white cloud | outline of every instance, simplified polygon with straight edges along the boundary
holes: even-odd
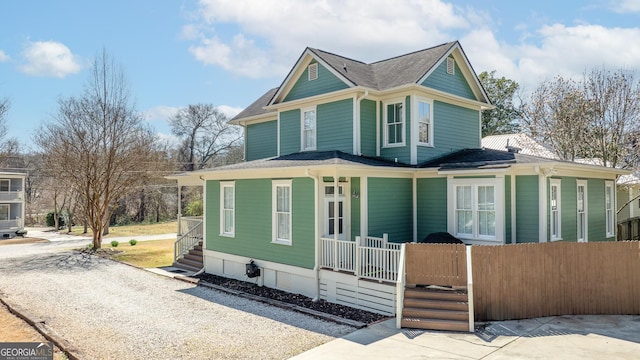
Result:
[[[477,11],[468,18],[464,16],[466,10],[455,7],[440,0],[394,2],[392,7],[386,0],[370,0],[365,7],[360,0],[315,0],[309,1],[287,0],[262,0],[258,2],[243,0],[201,0],[199,9],[202,23],[186,25],[183,29],[183,37],[193,39],[197,34],[199,41],[189,49],[195,58],[207,65],[214,65],[236,74],[255,78],[285,75],[295,60],[306,46],[316,47],[366,61],[374,61],[452,40],[451,30],[471,28],[474,20],[481,17]],[[236,24],[238,31],[224,34],[222,26],[230,23]]]
[[[173,107],[160,105],[146,110],[143,113],[146,120],[151,121],[168,121],[168,119],[177,113],[180,109],[180,107]]]
[[[5,53],[4,51],[0,50],[0,63],[2,62],[6,62],[10,60],[10,56]]]
[[[78,57],[72,53],[70,49],[65,45],[61,43],[52,41],[40,41],[36,42],[30,42],[26,47],[22,53],[25,63],[19,67],[21,71],[29,75],[36,76],[65,78],[68,75],[78,73],[82,67],[79,63]]]
[[[227,116],[228,120],[234,117],[243,110],[245,108],[233,107],[226,105],[220,105],[216,107],[218,108],[218,110]]]
[[[640,0],[614,0],[611,4],[611,8],[614,12],[623,13],[631,13],[640,12]]]

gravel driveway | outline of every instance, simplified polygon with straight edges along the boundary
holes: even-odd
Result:
[[[161,276],[102,258],[94,257],[87,259],[74,252],[59,252],[7,258],[0,255],[0,297],[27,310],[29,314],[44,321],[48,328],[77,348],[79,359],[223,359],[230,358],[285,359],[351,332],[354,328],[316,319],[309,316]]]

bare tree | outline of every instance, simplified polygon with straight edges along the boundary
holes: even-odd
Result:
[[[57,171],[55,176],[80,194],[87,221],[93,233],[93,248],[100,248],[104,229],[108,225],[110,206],[132,190],[137,188],[147,180],[148,172],[154,165],[149,154],[153,146],[154,136],[150,129],[144,126],[141,115],[135,110],[122,69],[103,51],[102,55],[94,61],[88,82],[80,96],[60,99],[58,103],[58,110],[52,122],[45,124],[36,138],[38,145],[43,149],[49,166]]]
[[[182,109],[169,119],[173,134],[181,138],[183,142],[180,153],[180,159],[185,165],[182,170],[191,171],[201,169],[212,164],[216,157],[224,154],[241,139],[241,132],[239,128],[228,123],[227,117],[212,104],[194,104]]]
[[[590,145],[586,157],[597,159],[605,166],[630,168],[637,163],[638,155],[638,147],[633,145],[637,143],[636,139],[640,130],[640,86],[632,71],[622,69],[613,72],[605,69],[595,69],[585,75],[584,84],[585,96],[588,100],[592,108],[592,119],[589,134],[587,141]]]
[[[587,142],[592,110],[579,83],[559,76],[553,80],[542,83],[532,94],[530,102],[523,106],[521,127],[537,141],[550,146],[559,158],[572,161],[588,152],[586,148],[590,146]]]

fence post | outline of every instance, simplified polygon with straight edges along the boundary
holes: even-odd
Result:
[[[404,294],[405,280],[405,254],[406,244],[402,244],[400,250],[400,257],[398,267],[398,277],[396,283],[396,328],[400,329],[401,327],[403,307]]]
[[[357,278],[359,276],[360,268],[360,253],[359,249],[360,243],[360,236],[356,236],[355,239],[355,249],[354,247],[355,253],[355,263],[354,274]]]
[[[387,248],[388,239],[388,235],[387,233],[383,233],[383,246],[381,247],[386,248]]]
[[[472,245],[465,245],[466,250],[467,280],[468,312],[469,310],[469,331],[473,333],[475,329],[474,322],[474,313],[473,290],[473,286],[472,255],[471,257],[472,251]]]

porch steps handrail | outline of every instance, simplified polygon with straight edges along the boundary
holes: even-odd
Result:
[[[178,237],[174,244],[174,261],[176,261],[185,254],[192,248],[200,241],[203,240],[203,222],[200,222],[184,234]]]

